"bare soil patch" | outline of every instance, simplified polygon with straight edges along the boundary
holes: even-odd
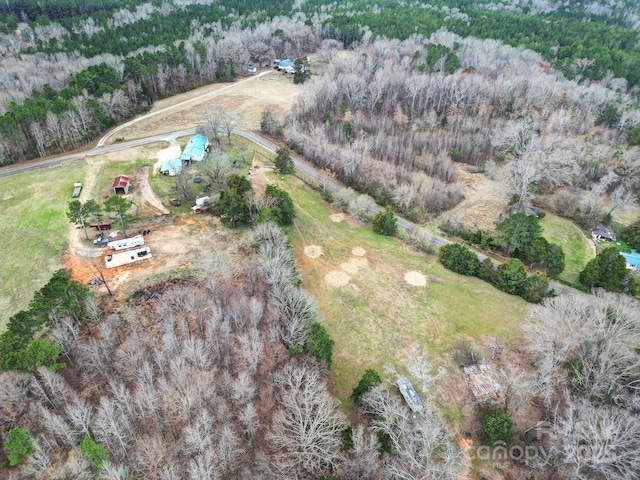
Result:
[[[138,213],[139,216],[164,215],[171,213],[162,203],[151,187],[149,180],[149,175],[150,167],[146,166],[135,169],[136,173],[132,180],[133,201],[137,203],[140,209]]]
[[[228,249],[230,243],[234,242],[235,236],[222,227],[219,218],[206,215],[195,216],[187,214],[179,217],[161,217],[151,218],[134,226],[127,230],[128,235],[135,235],[146,229],[151,229],[151,234],[145,236],[145,245],[149,246],[153,255],[149,260],[126,265],[107,270],[104,266],[105,258],[112,250],[105,247],[95,247],[82,236],[74,242],[75,251],[68,250],[64,257],[64,265],[72,270],[74,279],[86,284],[93,278],[98,276],[96,269],[92,264],[102,268],[106,281],[118,299],[124,298],[128,284],[141,282],[153,275],[166,274],[171,272],[200,267],[200,260],[209,254]],[[107,294],[106,288],[102,285],[95,287],[99,293]],[[242,264],[241,260],[237,259],[229,264]]]
[[[406,283],[413,286],[424,287],[427,283],[425,275],[417,271],[408,271],[404,276]]]
[[[341,287],[345,286],[349,284],[350,277],[344,272],[335,270],[332,270],[325,275],[325,281],[329,286],[336,287]]]
[[[306,246],[304,249],[304,254],[308,257],[314,259],[319,258],[323,253],[322,247],[315,245],[309,245],[311,246]]]
[[[351,251],[352,255],[359,257],[362,257],[366,255],[366,251],[364,248],[357,246],[359,247],[354,247]]]
[[[338,223],[346,219],[346,214],[342,213],[336,213],[338,214],[333,214],[329,216],[330,220],[336,223]]]
[[[441,216],[444,218],[461,220],[469,229],[489,231],[493,230],[500,214],[508,204],[509,196],[507,189],[508,182],[504,179],[489,180],[483,173],[473,173],[466,167],[458,166],[457,172],[458,176],[458,183],[462,185],[464,189],[465,199],[455,207]],[[497,177],[503,172],[499,171]]]
[[[352,258],[345,262],[340,264],[340,268],[346,272],[353,275],[357,274],[361,270],[368,267],[368,260],[365,258],[360,257],[356,258]]]

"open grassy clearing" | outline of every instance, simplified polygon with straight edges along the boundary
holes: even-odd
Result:
[[[153,116],[144,121],[130,126],[117,133],[114,138],[134,139],[196,127],[202,123],[203,118],[211,108],[217,106],[229,111],[233,111],[241,128],[257,130],[260,128],[260,117],[265,107],[271,106],[284,115],[288,113],[298,95],[304,91],[304,86],[293,84],[292,77],[276,71],[271,71],[262,77],[254,76],[231,83],[218,83],[206,86],[156,102],[151,112],[202,96],[202,98]]]
[[[565,255],[565,271],[558,277],[567,284],[576,286],[580,289],[579,274],[583,269],[585,265],[595,256],[595,251],[590,239],[586,237],[582,230],[569,220],[548,213],[540,222],[543,228],[543,236],[550,242],[557,243],[563,248]]]
[[[67,243],[68,233],[71,226],[65,213],[70,201],[74,181],[84,181],[87,165],[84,160],[70,164],[24,172],[0,178],[0,232],[2,246],[0,253],[0,331],[3,331],[7,320],[15,313],[28,307],[34,293],[48,282],[53,272],[61,267],[61,254]]]
[[[271,178],[290,193],[296,206],[297,227],[291,227],[288,231],[294,247],[299,270],[303,275],[303,286],[318,297],[320,311],[328,330],[335,342],[331,379],[339,399],[345,402],[366,368],[373,368],[383,374],[383,364],[390,362],[399,364],[407,347],[416,342],[425,348],[434,364],[445,365],[442,355],[460,339],[466,338],[480,342],[484,336],[496,334],[506,341],[517,341],[520,336],[519,326],[528,305],[522,299],[501,292],[481,280],[461,276],[445,270],[434,257],[414,252],[396,239],[376,235],[368,228],[343,220],[337,223],[330,219],[330,215],[338,213],[323,202],[319,195],[296,178],[272,174]],[[410,271],[421,273],[426,280],[426,286],[412,286],[407,283],[405,276]],[[323,253],[315,259],[305,255],[305,247],[319,246]]]

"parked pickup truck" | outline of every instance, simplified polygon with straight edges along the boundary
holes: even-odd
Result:
[[[94,245],[105,245],[109,243],[109,239],[105,237],[98,237],[100,238],[96,238],[93,242]]]
[[[74,189],[72,194],[72,198],[76,198],[80,196],[80,193],[82,189],[82,183],[78,182],[77,182],[75,183],[74,184]]]

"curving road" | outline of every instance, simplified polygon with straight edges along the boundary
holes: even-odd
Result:
[[[0,168],[0,177],[39,168],[126,149],[156,142],[168,142],[171,146],[176,144],[176,138],[194,134],[196,130],[190,129],[107,145],[107,141],[118,132],[133,124],[166,112],[206,98],[235,87],[243,82],[247,82],[271,73],[269,70],[253,76],[218,89],[141,116],[116,127],[99,139],[96,146],[92,149],[58,156],[53,158],[44,159]],[[259,145],[270,152],[275,153],[277,147],[272,142],[253,132],[236,128],[233,132]],[[312,165],[299,157],[292,155],[295,168],[300,172],[314,180],[319,180],[319,171]],[[399,227],[406,231],[420,230],[421,228],[405,219],[399,217],[397,223]],[[345,189],[345,187],[332,179],[326,179],[325,184],[332,190],[337,192]],[[450,243],[447,239],[434,236],[429,232],[424,231],[431,237],[431,242],[438,247]],[[377,207],[372,207],[368,213],[376,214],[381,210]]]

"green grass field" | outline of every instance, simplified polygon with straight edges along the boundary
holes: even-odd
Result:
[[[303,276],[303,286],[318,298],[319,308],[329,333],[335,342],[330,379],[340,400],[345,402],[366,368],[373,368],[382,374],[384,363],[391,362],[398,366],[407,348],[416,342],[427,350],[432,362],[437,365],[448,365],[444,355],[460,338],[480,342],[484,336],[497,334],[505,341],[517,341],[520,337],[519,326],[528,305],[522,299],[501,292],[481,280],[458,275],[444,269],[434,257],[414,252],[396,239],[377,235],[368,228],[343,222],[335,223],[328,217],[336,212],[320,199],[320,195],[292,177],[273,174],[272,179],[291,194],[296,207],[297,227],[287,229],[295,250],[299,270]],[[403,276],[410,271],[420,272],[428,279],[425,287],[408,285]],[[342,272],[350,277],[347,285],[338,287],[327,284],[327,276]],[[311,245],[321,246],[324,254],[315,260],[304,255],[304,248]],[[351,253],[354,246],[366,249],[366,265]]]
[[[0,330],[4,330],[5,325],[10,316],[27,307],[35,292],[48,282],[52,273],[61,267],[61,255],[68,241],[68,233],[71,226],[65,213],[69,203],[72,199],[73,183],[84,179],[87,166],[85,161],[79,161],[72,164],[35,170],[0,178],[0,191],[3,192],[0,198],[0,237],[2,241],[0,252]]]
[[[559,277],[559,279],[570,285],[581,288],[578,278],[580,272],[588,262],[595,256],[591,241],[575,224],[568,220],[548,213],[540,222],[543,228],[543,236],[550,242],[559,244],[563,248],[565,255],[565,270]]]

